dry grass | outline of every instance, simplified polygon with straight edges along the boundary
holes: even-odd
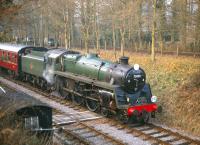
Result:
[[[147,80],[151,85],[152,91],[154,95],[158,96],[159,100],[159,104],[163,106],[163,113],[158,116],[158,121],[162,123],[172,127],[179,128],[186,131],[198,136],[200,135],[200,75],[200,58],[185,57],[165,56],[156,56],[156,62],[152,63],[149,55],[143,54],[137,54],[129,52],[125,52],[125,55],[130,57],[129,62],[132,66],[134,63],[138,63],[145,71],[147,75]],[[113,51],[101,51],[100,56],[105,59],[110,59],[108,60],[117,61],[114,57]],[[118,59],[121,53],[117,52],[117,57]]]
[[[42,145],[44,144],[43,139],[39,139],[36,135],[37,134],[32,134],[26,130],[23,129],[20,123],[15,120],[17,118],[16,115],[9,115],[9,116],[2,118],[0,118],[0,144],[3,145],[21,145],[25,144],[30,145]]]

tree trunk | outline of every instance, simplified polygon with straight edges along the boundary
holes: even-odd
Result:
[[[121,37],[121,56],[124,56],[124,32],[125,34],[124,30],[120,29]]]
[[[107,43],[105,38],[104,43],[104,49],[107,50]]]
[[[68,49],[69,47],[67,46],[69,46],[68,42],[69,42],[68,38],[69,40],[68,35],[69,37],[68,32],[68,14],[66,14],[65,10],[64,13],[64,24],[65,22],[64,27],[64,36],[65,44],[65,48]]]
[[[177,43],[177,53],[176,54],[178,58],[179,55],[179,47]]]
[[[98,1],[94,0],[94,23],[95,35],[96,39],[95,37],[96,41],[96,53],[99,53],[99,26],[97,20],[98,17],[97,12],[98,14],[97,2]]]
[[[65,36],[64,40],[65,38],[65,48],[68,49],[68,37],[67,28],[67,24],[65,24],[65,34],[64,32]]]
[[[138,50],[138,48],[137,43],[134,43],[135,51],[136,53]]]
[[[89,33],[89,27],[87,27],[86,30],[86,32],[85,36],[86,34],[85,39],[85,45],[86,53],[89,53],[88,43]]]
[[[96,32],[96,45],[97,53],[99,53],[99,32]]]
[[[116,45],[115,32],[115,25],[113,23],[112,28],[112,37],[113,41],[111,42],[113,42],[113,46],[115,59],[116,59]]]
[[[159,44],[161,56],[163,55],[163,43],[162,32],[159,32],[159,40],[160,38]]]
[[[151,60],[154,61],[155,61],[155,34],[156,20],[156,0],[153,0],[153,18],[152,33],[152,40],[151,55]]]
[[[187,0],[184,0],[183,3],[183,10],[182,14],[183,12],[182,19],[182,31],[180,32],[182,32],[181,36],[182,34],[181,38],[183,51],[184,50],[185,51],[187,43]]]
[[[74,23],[74,19],[72,17],[71,20],[72,18],[70,25],[70,35],[71,33],[70,38],[70,48],[74,47],[74,26],[73,28]]]
[[[72,48],[71,47],[71,31],[69,29],[68,34],[68,49]]]
[[[40,16],[40,33],[39,31],[40,37],[40,46],[44,46],[44,18],[43,11],[42,9]]]

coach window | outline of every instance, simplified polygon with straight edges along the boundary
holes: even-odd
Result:
[[[7,54],[7,60],[11,60],[9,51]]]
[[[4,58],[4,50],[2,53],[2,61]]]
[[[12,54],[11,59],[12,62],[15,62],[15,54]]]
[[[0,51],[0,60],[4,59],[3,58],[3,53],[4,52]]]
[[[9,52],[7,52],[6,59],[9,60]]]
[[[4,59],[7,60],[7,52],[5,50],[4,54],[5,52],[4,57],[5,55]]]
[[[14,54],[14,60],[16,64],[17,62],[17,56],[18,55]]]
[[[13,63],[14,61],[14,54],[12,53],[11,52],[10,59]]]
[[[13,61],[13,53],[10,53],[10,61]]]
[[[5,52],[5,60],[7,60],[7,52]]]
[[[12,63],[13,61],[13,54],[11,52],[9,58]]]
[[[16,54],[14,55],[15,59],[14,61],[17,63],[17,55]]]
[[[5,50],[4,53],[4,60],[7,60],[7,54]]]

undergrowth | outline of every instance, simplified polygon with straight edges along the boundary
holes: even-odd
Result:
[[[19,103],[14,99],[13,100],[7,99],[6,102],[5,100],[6,105],[4,105],[0,106],[0,145],[50,145],[52,141],[50,140],[49,136],[43,135],[45,136],[38,136],[35,132],[31,132],[30,130],[24,128],[24,119],[22,116],[18,116],[14,111],[17,111],[15,110],[14,110],[17,105],[15,104]],[[4,94],[0,89],[0,99],[2,102],[2,99],[6,98],[6,94]],[[0,82],[0,87],[4,88],[5,90],[6,86]],[[10,101],[8,102],[7,100],[8,100]],[[24,105],[22,104],[21,104],[22,106]]]

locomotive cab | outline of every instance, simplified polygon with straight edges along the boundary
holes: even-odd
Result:
[[[61,70],[62,65],[61,62],[61,57],[59,57],[68,51],[65,49],[51,49],[53,50],[49,50],[44,56],[44,69],[43,76],[47,81],[50,85],[53,85],[54,81],[54,72],[57,70]]]

